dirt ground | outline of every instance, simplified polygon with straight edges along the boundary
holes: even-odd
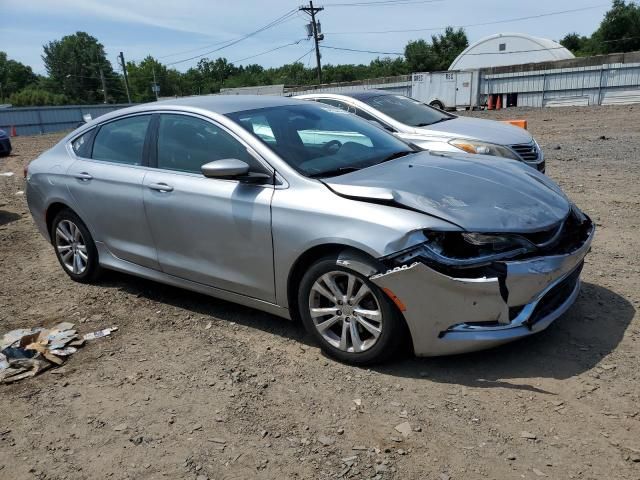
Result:
[[[96,286],[75,285],[60,269],[52,249],[37,232],[23,197],[22,166],[61,138],[57,135],[14,138],[14,155],[0,161],[0,172],[16,172],[12,177],[0,176],[0,331],[63,321],[75,322],[82,333],[117,324],[120,330],[111,337],[87,344],[64,367],[14,385],[0,386],[0,479],[328,479],[333,478],[422,479],[640,479],[640,291],[640,105],[477,112],[472,115],[484,118],[525,118],[547,154],[548,173],[597,223],[597,236],[583,274],[584,286],[576,305],[545,332],[527,340],[487,352],[449,358],[426,359],[402,358],[374,369],[357,369],[324,357],[298,324],[229,303],[113,272]],[[413,431],[405,438],[393,427],[408,421]]]

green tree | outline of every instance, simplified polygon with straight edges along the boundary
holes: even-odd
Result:
[[[436,58],[436,70],[447,70],[459,54],[468,47],[469,43],[465,31],[461,28],[455,31],[453,27],[447,27],[444,34],[440,34],[432,36],[432,50]]]
[[[12,94],[9,98],[9,102],[14,106],[20,107],[25,106],[48,106],[69,104],[68,98],[61,94],[54,94],[49,91],[32,87],[28,87],[18,92]]]
[[[409,41],[405,48],[404,53],[406,61],[411,72],[423,72],[436,70],[438,62],[432,46],[423,39],[413,41]]]
[[[14,60],[9,59],[5,52],[0,51],[0,103],[4,103],[5,99],[22,89],[29,86],[35,85],[38,79],[30,67]]]
[[[108,101],[120,101],[125,97],[120,77],[114,73],[111,63],[107,60],[103,45],[98,42],[96,38],[84,32],[77,32],[44,45],[44,52],[42,56],[50,81],[49,86],[54,89],[52,93],[63,94],[75,102],[86,103],[101,103],[104,99],[100,74],[101,68],[105,78],[109,96]]]
[[[446,27],[444,34],[432,35],[430,45],[426,40],[422,39],[411,41],[406,45],[404,51],[406,62],[410,72],[421,72],[428,71],[447,70],[451,64],[462,51],[468,47],[468,40],[465,31],[460,27],[457,31],[452,27]]]
[[[581,56],[592,55],[598,52],[597,46],[593,40],[589,37],[581,36],[576,32],[565,35],[559,43],[577,56]]]
[[[145,102],[155,100],[155,94],[152,89],[154,78],[154,72],[156,81],[160,88],[159,96],[171,96],[189,94],[193,93],[183,89],[182,75],[174,69],[169,69],[151,56],[148,56],[138,63],[132,61],[127,63],[127,71],[129,79],[130,91],[133,102]]]
[[[640,6],[632,2],[627,3],[623,0],[613,0],[612,7],[606,14],[599,27],[594,33],[592,37],[597,44],[599,53],[626,52],[631,51],[640,50]]]

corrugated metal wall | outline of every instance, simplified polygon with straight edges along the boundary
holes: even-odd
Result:
[[[125,104],[102,104],[98,105],[86,105],[43,107],[28,107],[0,109],[0,128],[8,131],[15,126],[17,135],[30,135],[48,133],[72,129],[83,122],[83,115],[90,114],[92,118],[96,118],[104,114],[131,105]]]
[[[480,91],[481,95],[518,93],[518,106],[541,107],[547,106],[592,105],[619,103],[633,103],[640,102],[640,63],[619,63],[591,66],[502,73],[482,73]]]
[[[337,93],[361,90],[366,89],[379,89],[410,96],[411,94],[411,75],[401,75],[403,76],[375,78],[361,81],[319,85],[308,87],[303,87],[287,88],[285,95],[290,96],[314,93]]]

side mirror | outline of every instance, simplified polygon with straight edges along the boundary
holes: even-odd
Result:
[[[204,176],[208,178],[232,178],[246,176],[249,172],[250,167],[247,163],[238,159],[222,159],[218,160],[212,161],[201,166],[201,171]]]

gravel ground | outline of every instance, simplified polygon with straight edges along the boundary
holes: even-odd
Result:
[[[0,172],[15,171],[14,177],[0,177],[0,333],[16,327],[47,325],[63,320],[75,322],[82,333],[113,325],[121,327],[112,337],[87,344],[64,367],[14,385],[0,386],[0,479],[170,478],[175,479],[369,478],[386,479],[640,479],[640,323],[636,310],[640,305],[640,167],[640,105],[481,112],[472,115],[484,118],[525,118],[547,154],[548,173],[597,222],[598,232],[584,271],[584,288],[575,306],[548,330],[532,338],[491,351],[449,358],[427,359],[403,358],[372,370],[349,367],[325,358],[299,325],[229,303],[112,272],[97,286],[73,284],[58,266],[51,247],[39,236],[28,212],[23,195],[22,165],[56,142],[60,135],[15,138],[13,156],[0,161]],[[394,428],[408,421],[406,436]]]

